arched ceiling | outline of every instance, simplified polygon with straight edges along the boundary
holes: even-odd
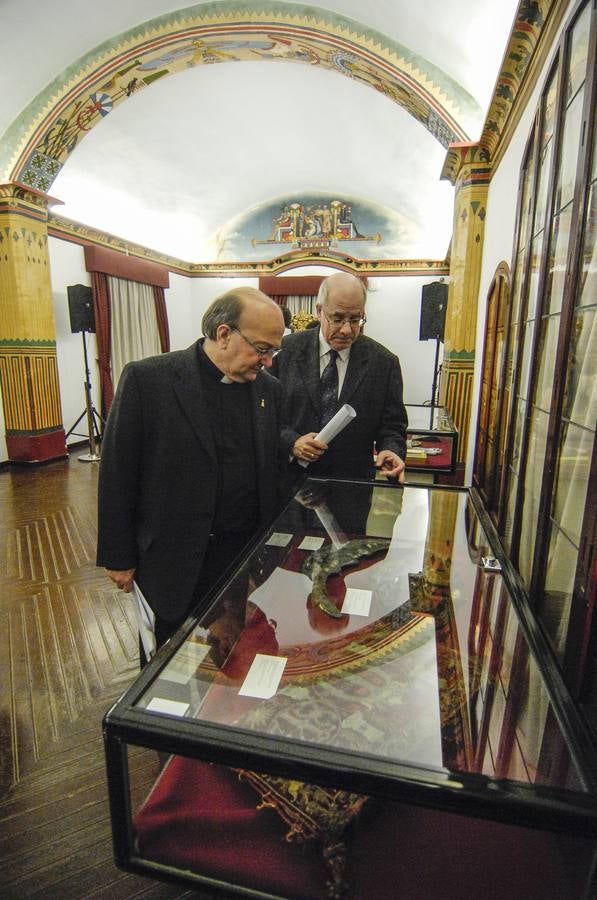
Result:
[[[211,261],[222,250],[222,233],[233,234],[234,223],[279,201],[280,207],[303,194],[348,198],[379,209],[384,222],[396,221],[382,240],[384,256],[442,258],[451,236],[452,188],[438,180],[448,142],[478,138],[518,4],[510,0],[479,0],[474,6],[461,0],[422,0],[416,5],[404,0],[385,0],[364,6],[360,0],[327,0],[325,8],[284,2],[226,0],[183,7],[160,0],[103,1],[55,0],[48,15],[32,0],[3,0],[0,13],[4,38],[0,90],[7,101],[0,110],[0,170],[3,180],[16,180],[45,191],[65,203],[55,211],[72,219],[188,261]]]

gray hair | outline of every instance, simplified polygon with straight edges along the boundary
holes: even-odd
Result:
[[[320,285],[317,297],[317,301],[322,307],[327,305],[328,287],[328,281],[335,276],[331,275],[323,279]],[[361,288],[363,296],[363,304],[365,304],[367,299],[367,286],[362,279],[349,273],[343,273],[357,281]],[[333,273],[336,275],[341,273]]]
[[[217,337],[217,330],[220,325],[228,325],[234,328],[238,328],[241,315],[245,305],[246,298],[242,293],[247,289],[233,289],[214,299],[202,317],[202,332],[204,336],[215,341]]]

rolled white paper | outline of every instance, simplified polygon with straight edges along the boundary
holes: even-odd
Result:
[[[349,404],[344,404],[333,417],[316,436],[316,439],[328,444],[346,427],[352,419],[356,417],[356,412]],[[299,464],[303,467],[309,466],[309,461],[299,460]]]
[[[335,547],[339,548],[346,544],[348,540],[346,536],[341,530],[335,518],[326,503],[321,503],[313,508]]]

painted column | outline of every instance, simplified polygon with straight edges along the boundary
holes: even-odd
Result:
[[[487,161],[487,153],[477,144],[451,144],[442,175],[455,185],[454,221],[450,260],[450,279],[444,335],[444,355],[440,383],[440,404],[447,408],[459,432],[458,464],[462,467],[466,459],[471,415],[476,333],[478,293],[480,281],[486,212],[486,204],[491,168]]]
[[[42,462],[67,455],[61,410],[56,351],[56,339],[48,251],[47,214],[48,196],[36,190],[17,183],[0,185],[0,386],[3,400],[8,454],[11,461],[26,463]]]

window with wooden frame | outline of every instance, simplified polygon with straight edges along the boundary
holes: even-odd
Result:
[[[596,44],[596,4],[588,0],[578,4],[564,31],[543,90],[522,166],[508,310],[500,311],[500,287],[497,273],[490,291],[474,475],[476,484],[497,524],[504,546],[527,588],[529,598],[561,664],[568,683],[580,694],[589,650],[593,608],[597,497],[595,451],[597,407],[597,280],[596,242],[597,156],[595,149]],[[505,338],[500,348],[499,330],[503,327]]]
[[[508,393],[506,381],[505,354],[506,321],[510,280],[508,263],[502,262],[497,269],[488,292],[486,321],[477,431],[473,482],[478,489],[488,510],[495,520],[496,502],[504,460],[504,446],[505,428],[498,428],[507,407]]]

